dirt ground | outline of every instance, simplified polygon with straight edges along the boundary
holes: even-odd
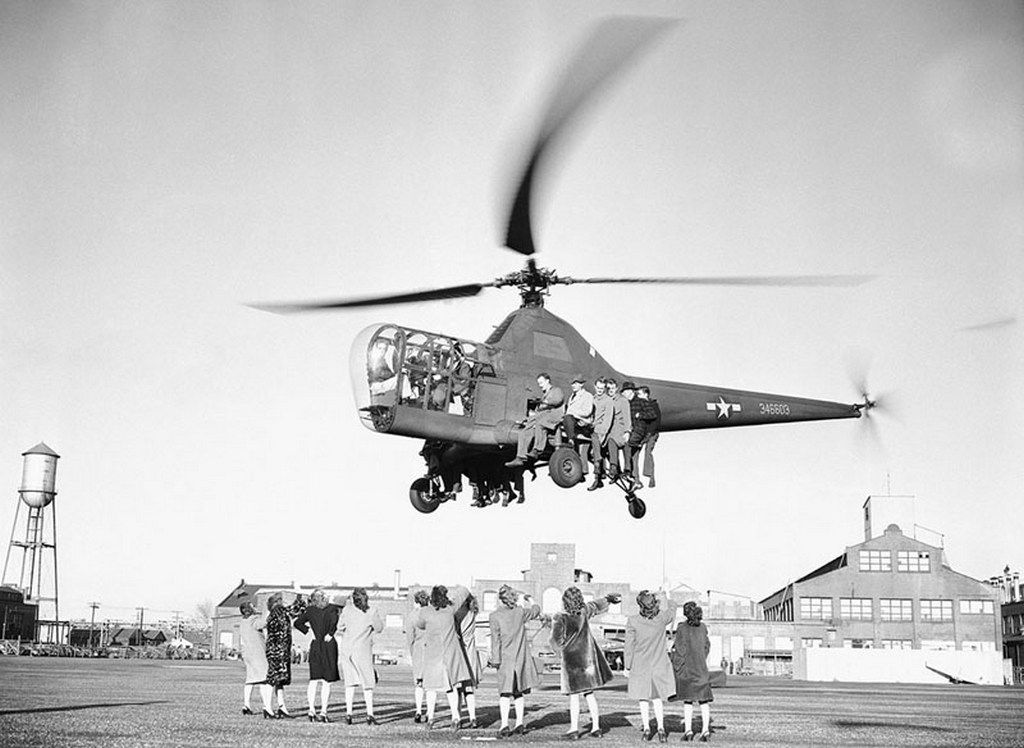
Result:
[[[257,716],[241,715],[243,664],[232,662],[141,661],[0,657],[0,746],[195,746],[199,748],[277,746],[406,746],[428,744],[463,745],[470,741],[495,742],[499,718],[492,670],[478,689],[478,730],[448,730],[448,713],[442,693],[438,713],[444,729],[428,730],[413,722],[411,670],[403,665],[381,667],[375,699],[380,727],[367,726],[358,692],[355,725],[342,724],[344,691],[337,683],[331,697],[331,724],[313,724],[305,720],[306,665],[295,666],[293,685],[286,690],[288,708],[298,719],[270,721],[259,718],[259,695],[253,695]],[[999,746],[1024,746],[1024,689],[957,685],[825,684],[756,677],[733,678],[716,692],[712,710],[712,744],[752,746]],[[568,727],[567,699],[558,692],[558,674],[545,676],[544,687],[527,697],[529,734],[504,742],[543,743],[561,740]],[[638,705],[626,696],[626,679],[619,672],[611,684],[598,692],[604,748],[640,743]],[[682,704],[666,704],[669,743],[681,741]],[[590,727],[585,712],[582,725]]]

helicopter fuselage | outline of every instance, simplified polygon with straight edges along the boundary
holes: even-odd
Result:
[[[650,388],[650,397],[660,403],[662,432],[860,417],[863,406],[762,392],[686,383],[625,374],[608,363],[571,324],[541,307],[523,307],[512,312],[483,343],[391,324],[371,325],[357,336],[351,351],[351,372],[360,418],[367,427],[379,432],[490,449],[517,443],[518,427],[541,396],[536,375],[547,372],[554,384],[569,393],[571,379],[580,375],[590,384],[598,377],[632,381]]]

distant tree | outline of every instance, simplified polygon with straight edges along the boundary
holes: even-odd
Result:
[[[194,615],[197,623],[202,627],[207,627],[211,624],[214,612],[214,605],[211,599],[205,599],[196,604]]]

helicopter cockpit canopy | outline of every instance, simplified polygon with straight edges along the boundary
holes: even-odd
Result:
[[[376,324],[365,329],[355,338],[350,358],[350,372],[360,420],[369,428],[383,432],[390,431],[394,423],[397,409],[426,411],[468,418],[472,418],[478,378],[495,376],[493,366],[481,358],[485,352],[478,343],[446,336],[387,324]]]

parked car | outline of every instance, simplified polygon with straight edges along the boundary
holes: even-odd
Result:
[[[544,673],[554,673],[561,672],[561,658],[558,653],[551,651],[541,651],[536,654],[536,658],[539,670]]]

